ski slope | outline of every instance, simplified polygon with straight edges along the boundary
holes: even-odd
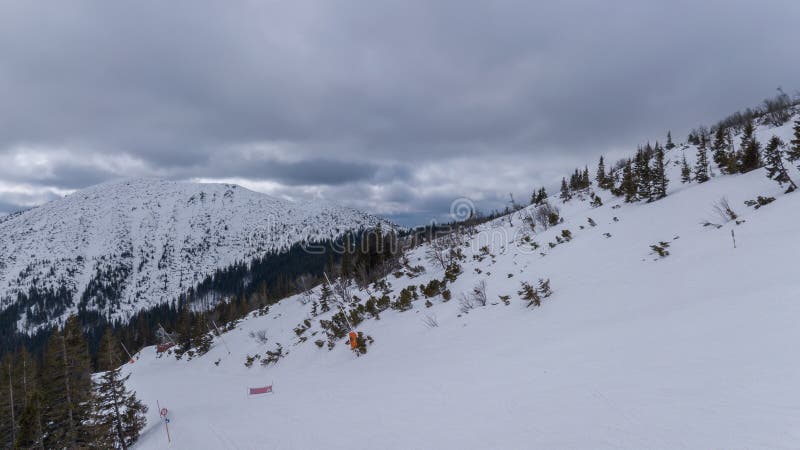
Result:
[[[314,337],[301,344],[292,329],[310,316],[310,306],[293,296],[270,308],[268,315],[247,318],[216,342],[210,353],[190,361],[156,356],[154,347],[143,348],[139,361],[126,365],[130,385],[149,406],[148,425],[136,448],[404,449],[413,448],[552,448],[635,449],[718,448],[800,448],[800,359],[797,355],[800,280],[797,261],[800,250],[800,193],[786,194],[760,170],[743,175],[719,176],[704,184],[680,184],[677,166],[671,165],[669,197],[654,203],[625,204],[602,191],[604,206],[592,209],[586,201],[557,202],[566,222],[534,235],[518,213],[483,225],[466,241],[463,274],[450,286],[453,300],[433,299],[429,309],[421,295],[410,312],[384,311],[378,320],[368,319],[357,328],[376,339],[366,355],[356,357],[342,340],[331,350],[313,345]],[[442,270],[425,261],[425,245],[409,254],[410,263],[426,265],[426,272],[415,279],[388,277],[395,295],[404,287],[442,277]],[[537,308],[528,308],[517,294],[521,281],[533,282],[549,277],[554,293]],[[273,366],[244,368],[245,356],[272,349],[278,341],[290,353]],[[465,313],[459,311],[458,293],[469,293],[479,280],[485,280],[489,303]],[[718,222],[711,205],[725,195],[739,216],[740,224],[729,222],[718,228],[701,226],[702,221]],[[169,408],[171,444],[158,417],[156,402]],[[274,383],[275,393],[248,399],[246,388]],[[742,203],[759,195],[776,197],[776,201],[757,210]],[[658,258],[649,245],[668,241],[670,256]],[[564,228],[572,232],[573,240],[549,248]],[[261,345],[249,334],[264,329],[270,341]],[[422,323],[424,316],[435,316],[440,326],[429,328]],[[493,257],[472,259],[487,244]],[[311,334],[328,314],[312,318]],[[542,245],[536,251],[524,240],[525,235]],[[667,154],[672,161],[679,160],[680,147]],[[499,300],[499,295],[511,295],[510,306]],[[787,134],[786,128],[768,131]]]

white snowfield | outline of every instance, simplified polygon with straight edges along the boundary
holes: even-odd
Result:
[[[605,205],[595,209],[576,199],[565,205],[551,197],[562,210],[565,223],[534,235],[518,214],[487,224],[467,241],[462,275],[451,286],[453,300],[433,299],[429,309],[421,295],[409,312],[385,311],[378,320],[368,319],[357,328],[375,339],[365,356],[356,357],[342,340],[331,350],[314,346],[319,317],[313,318],[297,296],[283,300],[262,317],[249,317],[223,336],[231,355],[218,337],[210,353],[190,361],[156,357],[154,347],[144,348],[138,361],[125,367],[131,373],[130,386],[150,407],[147,426],[136,448],[325,449],[707,449],[800,448],[800,265],[800,193],[786,194],[760,170],[743,175],[717,176],[705,184],[681,184],[677,166],[670,164],[670,196],[654,203],[627,204],[600,190]],[[521,281],[533,282],[548,277],[555,293],[537,308],[527,308],[517,293]],[[389,277],[394,296],[405,286],[443,277],[441,269],[425,262],[425,246],[410,254],[411,264],[424,264],[428,271],[415,279]],[[460,313],[458,294],[469,293],[478,281],[485,280],[490,304]],[[701,226],[701,221],[721,222],[712,212],[712,204],[725,195],[743,223],[728,222],[720,228]],[[274,349],[278,342],[290,353],[273,366],[244,368],[245,356]],[[759,195],[776,197],[776,201],[757,210],[742,203]],[[156,409],[156,401],[169,409],[171,445]],[[248,399],[246,389],[273,383],[274,393]],[[309,317],[313,324],[302,344],[292,329]],[[668,241],[670,255],[662,259],[652,253],[649,245]],[[549,248],[563,229],[570,229],[573,240]],[[265,329],[270,341],[260,345],[249,333]],[[472,259],[488,241],[493,258]],[[440,325],[431,329],[422,323],[426,316],[435,316]],[[527,234],[542,247],[535,252],[521,237]],[[673,161],[680,160],[680,146],[667,155]],[[499,300],[500,295],[510,295],[510,306]],[[787,127],[768,132],[788,134]],[[694,147],[685,151],[694,160]]]
[[[0,311],[17,299],[17,292],[27,293],[31,286],[40,288],[67,286],[75,303],[48,323],[60,322],[76,310],[79,301],[89,285],[117,284],[121,292],[120,305],[98,303],[97,293],[87,296],[87,308],[101,311],[104,315],[125,320],[136,311],[172,300],[189,287],[195,285],[217,269],[290,247],[293,243],[341,236],[346,230],[374,227],[381,219],[354,210],[320,202],[295,203],[248,190],[236,185],[175,182],[153,179],[133,179],[98,185],[30,210],[0,219]],[[18,324],[21,331],[33,331],[43,323],[31,323],[23,316]]]

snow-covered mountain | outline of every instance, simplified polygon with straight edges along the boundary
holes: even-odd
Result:
[[[800,448],[800,360],[797,356],[800,279],[796,263],[800,250],[800,192],[787,194],[760,169],[742,175],[716,175],[706,183],[680,183],[681,156],[693,161],[696,147],[683,144],[668,152],[669,196],[654,202],[627,203],[599,189],[604,205],[594,208],[587,195],[564,203],[552,196],[564,221],[547,229],[532,229],[526,219],[533,206],[482,225],[444,244],[462,252],[456,259],[462,273],[446,283],[452,297],[421,289],[448,275],[432,256],[435,250],[429,242],[408,252],[406,266],[369,289],[353,291],[355,298],[344,307],[363,319],[355,328],[375,340],[360,357],[349,349],[346,337],[335,338],[329,350],[326,333],[337,310],[316,314],[321,290],[284,299],[264,314],[254,313],[216,340],[209,353],[189,360],[156,355],[155,347],[143,348],[139,359],[125,368],[140,399],[151,405],[148,425],[136,448],[461,448]],[[553,293],[535,308],[522,298],[525,282],[537,287],[538,279],[549,279]],[[395,303],[413,289],[409,308],[382,308],[377,321],[366,302],[385,295]],[[738,218],[719,218],[713,208],[724,196]],[[169,446],[156,404],[167,408],[172,442]],[[776,129],[758,128],[761,143],[773,133],[788,139],[789,126]],[[248,397],[247,388],[273,384],[275,393]],[[748,202],[760,196],[775,200],[763,206]],[[268,353],[285,355],[274,364]],[[485,305],[474,289],[485,290]]]
[[[375,227],[382,219],[358,211],[321,202],[295,203],[227,184],[205,184],[147,179],[134,179],[98,185],[30,210],[0,218],[0,311],[13,304],[21,305],[18,328],[27,332],[40,325],[62,319],[81,304],[112,318],[124,318],[133,312],[172,299],[217,269],[270,252],[283,250],[298,242],[336,237],[348,230]]]

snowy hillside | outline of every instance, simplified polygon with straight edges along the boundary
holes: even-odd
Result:
[[[154,347],[142,349],[140,359],[124,369],[132,374],[129,384],[150,407],[147,427],[136,448],[665,448],[800,448],[800,360],[797,355],[800,280],[796,262],[800,249],[800,193],[786,194],[759,169],[743,175],[714,176],[707,184],[682,184],[677,163],[683,154],[692,159],[696,148],[680,146],[669,152],[669,196],[656,202],[628,204],[600,190],[604,205],[593,209],[587,197],[563,203],[553,197],[549,200],[560,208],[564,222],[545,230],[533,231],[524,219],[532,207],[482,225],[459,241],[461,274],[446,285],[453,296],[448,302],[440,293],[427,298],[419,287],[446,276],[442,268],[430,260],[430,243],[410,251],[406,268],[386,278],[386,286],[354,291],[358,303],[385,293],[395,302],[406,287],[417,286],[410,310],[385,309],[377,319],[367,314],[357,330],[375,339],[365,355],[357,356],[340,337],[329,351],[322,326],[337,310],[314,316],[314,303],[297,296],[283,300],[261,316],[253,314],[216,340],[209,354],[190,360],[156,356]],[[535,308],[520,298],[524,281],[536,286],[539,279],[549,279],[553,292]],[[725,222],[713,212],[713,205],[726,196],[738,220]],[[157,413],[156,401],[169,409],[171,447]],[[248,398],[247,388],[274,383],[274,394]],[[276,363],[263,366],[258,361],[280,345],[286,355]],[[787,138],[790,125],[774,130],[758,129],[762,143],[773,133]],[[757,209],[744,203],[761,195],[777,200]],[[485,282],[486,306],[471,294]],[[247,356],[259,355],[252,367],[244,367]],[[652,245],[669,253],[659,257]]]
[[[134,179],[95,186],[36,208],[0,219],[0,311],[14,302],[25,303],[20,314],[19,329],[29,331],[39,325],[61,318],[74,311],[80,303],[109,317],[124,317],[137,310],[170,300],[217,269],[273,251],[280,251],[297,242],[340,236],[346,230],[373,227],[379,222],[379,218],[353,210],[324,203],[294,203],[251,191],[235,185],[187,183],[148,179]],[[42,297],[61,299],[52,305]],[[19,293],[26,297],[19,302]]]

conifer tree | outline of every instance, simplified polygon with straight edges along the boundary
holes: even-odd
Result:
[[[800,169],[800,117],[795,122],[793,128],[793,138],[790,142],[790,146],[787,152],[787,159],[793,163],[798,163],[798,169]]]
[[[682,183],[686,183],[691,181],[691,170],[686,159],[685,155],[684,154],[682,158],[681,169],[681,181]]]
[[[699,183],[704,183],[710,179],[709,174],[709,163],[706,149],[704,145],[698,146],[697,155],[697,161],[694,170],[694,179]]]
[[[560,197],[562,201],[562,202],[566,202],[572,198],[572,197],[569,186],[568,186],[565,178],[562,178],[560,193]]]
[[[48,448],[78,448],[88,446],[91,436],[87,421],[90,416],[90,404],[92,393],[91,368],[88,347],[76,317],[71,315],[66,322],[62,333],[54,332],[47,347],[42,372],[43,409],[44,433],[45,439],[44,446]]]
[[[797,187],[789,175],[783,163],[782,147],[785,145],[779,137],[773,136],[766,147],[764,153],[765,165],[767,172],[767,177],[777,182],[781,186],[788,183],[789,187],[786,193],[794,191]]]
[[[729,130],[726,134],[726,146],[727,144],[725,167],[725,173],[729,174],[733,174],[738,172],[738,166],[739,156],[735,148],[732,134]]]
[[[728,158],[727,147],[726,131],[723,127],[718,127],[715,133],[714,141],[712,145],[713,153],[712,157],[714,162],[722,171],[726,171]]]
[[[120,348],[120,343],[113,334],[109,326],[101,339],[99,350],[97,356],[97,370],[103,372],[107,371],[120,366],[124,363],[125,359]]]
[[[347,279],[351,278],[352,274],[352,260],[351,256],[352,246],[350,240],[350,234],[348,233],[345,237],[343,245],[343,249],[342,254],[340,265],[340,273],[342,278]]]
[[[657,200],[667,196],[667,192],[668,180],[666,174],[665,159],[664,150],[657,144],[655,148],[655,156],[654,165],[651,171],[653,180],[652,193],[653,199]]]
[[[605,189],[607,188],[607,184],[605,167],[604,160],[603,156],[601,156],[599,161],[597,170],[596,175],[596,183],[599,188]]]
[[[651,197],[651,178],[648,152],[641,149],[637,153],[635,163],[635,168],[636,188],[639,199],[645,200],[645,199],[649,201]]]
[[[761,157],[760,144],[754,137],[748,141],[748,145],[742,150],[741,167],[741,172],[746,173],[761,167]]]
[[[16,433],[20,410],[19,405],[19,392],[15,398],[16,385],[13,374],[15,362],[11,354],[6,354],[0,365],[0,419],[0,444],[12,448],[16,439]]]
[[[755,138],[754,134],[755,128],[752,120],[748,120],[745,124],[740,145],[740,153],[738,156],[738,169],[740,173],[745,173],[760,167],[760,145]]]
[[[671,131],[668,131],[666,144],[665,147],[667,151],[672,150],[674,147],[675,149],[675,144],[673,143],[671,135]]]
[[[588,169],[588,166],[585,166],[584,170],[581,176],[581,187],[582,189],[586,189],[590,187],[591,186],[591,182]]]
[[[632,163],[630,159],[628,159],[623,169],[621,191],[623,194],[626,202],[632,202],[636,200],[637,186],[635,177],[633,172]]]
[[[330,311],[330,302],[333,298],[333,292],[330,286],[326,281],[322,284],[319,302],[320,308],[320,312],[324,313]]]
[[[125,384],[131,374],[121,377],[121,365],[104,372],[96,386],[96,390],[92,420],[94,441],[93,446],[101,448],[120,448],[125,450],[136,441],[146,422],[144,414],[149,409],[137,399],[134,392],[127,391]],[[98,355],[102,359],[113,361],[116,357],[113,347],[108,345],[107,349],[111,353]]]
[[[34,384],[32,384],[26,402],[24,409],[22,410],[16,435],[15,448],[38,449],[44,450],[44,431],[43,408],[43,398],[40,389]]]
[[[548,195],[544,187],[541,187],[538,191],[534,191],[533,196],[532,194],[531,204],[538,205],[540,204],[547,199]]]

